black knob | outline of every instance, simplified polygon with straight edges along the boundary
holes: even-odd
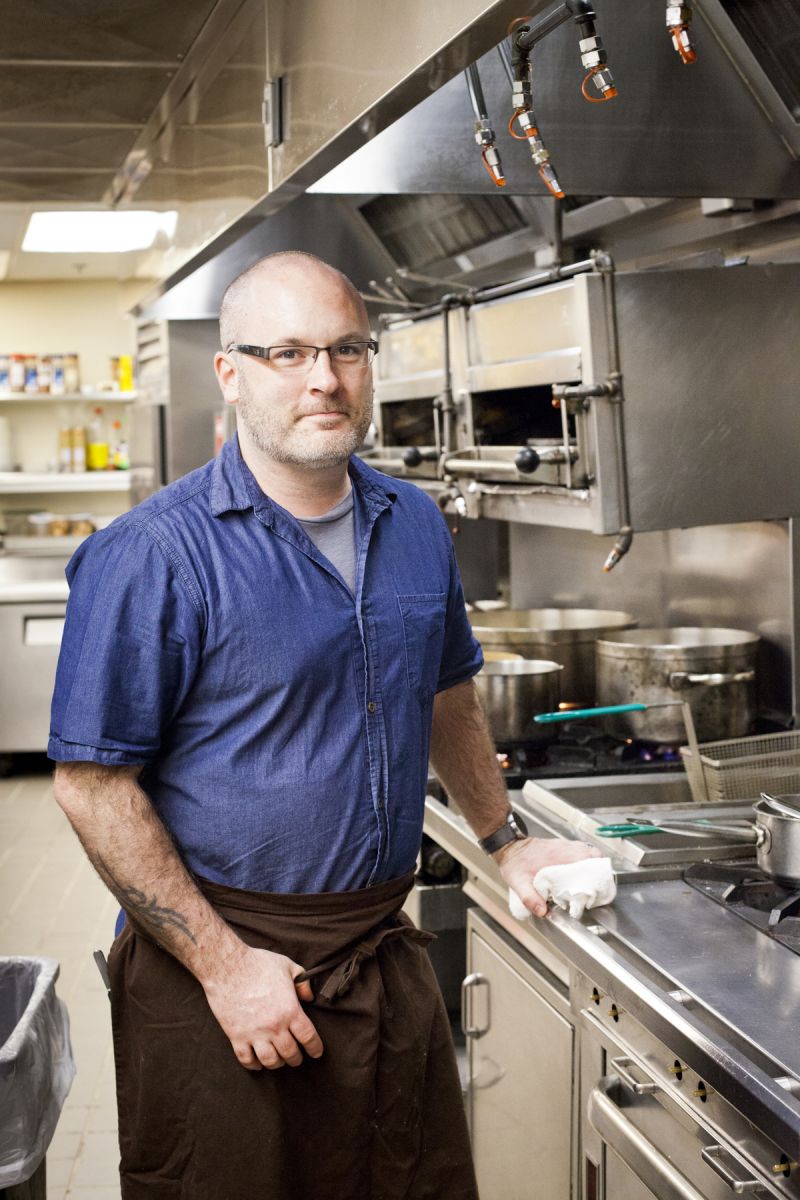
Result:
[[[522,473],[527,474],[535,472],[539,466],[541,461],[539,454],[532,447],[524,447],[516,454],[515,463],[516,469]]]
[[[418,467],[423,461],[421,451],[416,447],[410,447],[402,452],[402,460],[405,466],[410,467]]]

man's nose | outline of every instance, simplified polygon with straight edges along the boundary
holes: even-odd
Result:
[[[329,349],[320,349],[311,367],[308,377],[308,386],[313,390],[331,394],[337,390],[340,381],[332,366]]]

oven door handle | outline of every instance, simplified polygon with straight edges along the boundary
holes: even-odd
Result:
[[[602,1078],[589,1095],[587,1113],[589,1124],[606,1144],[615,1152],[651,1192],[661,1200],[705,1200],[702,1195],[637,1128],[629,1122],[618,1105],[608,1094],[619,1086],[619,1078],[613,1075]]]
[[[739,1166],[737,1161],[722,1145],[714,1144],[704,1148],[701,1153],[702,1160],[738,1195],[764,1190],[759,1180],[752,1176],[743,1178],[731,1171],[724,1161],[726,1156]]]

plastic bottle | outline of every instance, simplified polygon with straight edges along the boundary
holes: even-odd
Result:
[[[117,376],[120,392],[129,392],[133,390],[133,358],[129,355],[120,355],[118,361],[118,372]]]
[[[128,443],[123,438],[122,422],[118,420],[113,421],[112,456],[112,464],[115,469],[122,470],[126,470],[130,468],[130,460]]]
[[[105,428],[103,409],[99,407],[94,409],[94,414],[89,423],[86,453],[86,470],[106,470],[109,465],[109,446]]]
[[[70,472],[72,469],[72,432],[69,425],[59,427],[59,472]]]
[[[86,429],[82,426],[73,426],[70,431],[71,455],[71,468],[73,472],[84,472],[86,469]]]

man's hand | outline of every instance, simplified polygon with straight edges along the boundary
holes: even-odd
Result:
[[[493,855],[499,866],[504,882],[518,895],[525,906],[533,915],[542,917],[546,915],[548,910],[546,902],[533,887],[533,879],[541,868],[576,862],[590,857],[602,857],[601,851],[584,843],[554,838],[531,838],[520,841],[511,842]]]
[[[214,977],[203,982],[208,1003],[215,1017],[230,1041],[238,1061],[249,1070],[276,1069],[285,1065],[299,1067],[303,1060],[301,1047],[314,1059],[323,1054],[323,1044],[314,1026],[300,1005],[299,1000],[311,1001],[314,993],[308,980],[295,985],[294,978],[305,969],[283,955],[242,945],[241,953],[225,961],[224,965]]]

